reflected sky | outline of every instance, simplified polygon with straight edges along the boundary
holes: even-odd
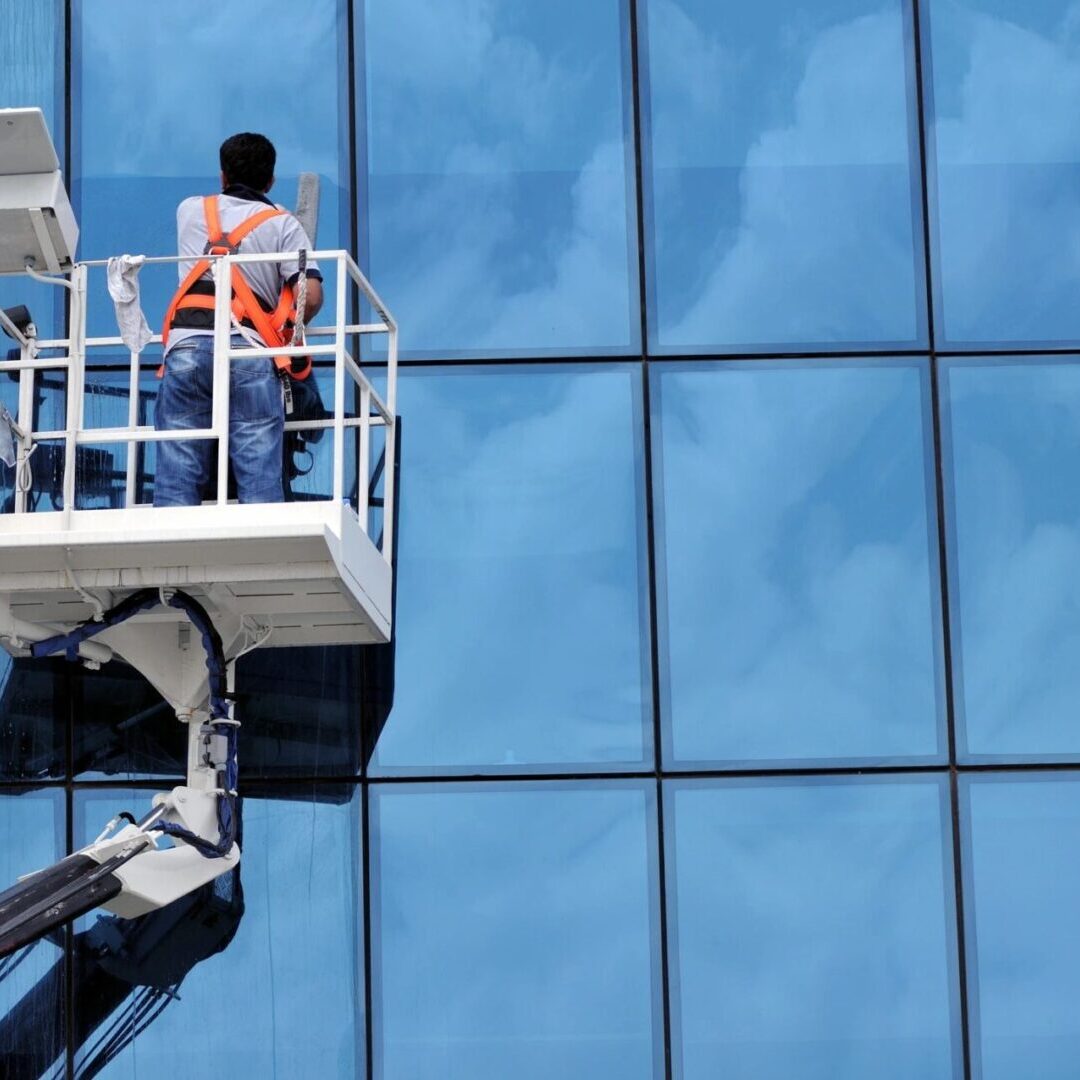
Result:
[[[676,1080],[866,1080],[940,1080],[960,1076],[958,1024],[950,1024],[955,920],[952,914],[946,784],[931,779],[897,782],[835,780],[690,782],[671,783],[666,793],[665,826],[675,842],[668,841],[669,924],[672,928],[673,1031]]]
[[[896,0],[764,0],[748,5],[717,4],[712,0],[648,0],[642,21],[647,52],[645,142],[650,252],[650,345],[663,353],[790,346],[916,343],[925,340],[923,262],[914,161],[911,37],[906,3]]]
[[[928,374],[923,361],[733,364],[656,367],[653,378],[654,472],[663,489],[657,492],[659,594],[665,706],[665,759],[670,763],[928,759],[944,753],[937,689],[939,595],[936,558],[931,558],[932,490],[928,473]]]
[[[62,166],[64,158],[63,81],[63,0],[0,0],[0,109],[9,108],[38,107],[42,109]],[[20,279],[0,278],[0,307],[28,304],[42,335],[58,332],[60,328],[57,289]],[[0,358],[5,355],[7,347],[14,344],[0,332]]]
[[[345,0],[312,0],[299,11],[284,0],[240,0],[223,5],[212,0],[159,0],[150,6],[141,0],[73,0],[74,159],[79,180],[76,209],[83,227],[81,254],[90,259],[126,252],[156,255],[176,254],[175,211],[183,197],[220,191],[218,146],[237,130],[259,131],[269,136],[278,151],[277,182],[270,196],[290,207],[295,205],[297,174],[308,170],[321,176],[320,219],[316,244],[347,245],[349,233]],[[167,275],[144,275],[143,304],[151,325],[158,327],[176,279]],[[91,332],[115,333],[111,307],[100,289],[91,308]],[[151,119],[146,123],[130,123],[133,107]]]
[[[62,959],[61,949],[46,940],[28,948],[23,961],[16,966],[9,961],[0,961],[0,1075],[22,1078],[38,1075],[31,1070],[36,1066],[44,1073],[53,1060],[53,1051],[64,1045],[64,1037],[60,1030],[62,1023],[62,981],[49,982],[47,975]],[[48,866],[64,855],[64,798],[62,789],[39,790],[13,796],[8,789],[0,794],[0,891],[6,890],[20,876]],[[38,997],[35,992],[44,981],[47,990]],[[0,672],[4,663],[0,656]]]
[[[375,1076],[381,1080],[594,1080],[601,1077],[642,1080],[664,1075],[658,1053],[658,1012],[651,983],[655,972],[652,861],[648,839],[655,829],[652,785],[611,782],[601,788],[587,785],[443,786],[435,789],[376,787],[373,791],[373,953],[375,989]]]
[[[108,1080],[131,1080],[144,1076],[202,1076],[217,1071],[246,1080],[273,1077],[352,1080],[364,1075],[363,974],[359,912],[359,798],[350,788],[324,791],[331,801],[315,802],[311,786],[281,790],[282,798],[246,798],[243,811],[244,851],[241,867],[245,910],[234,939],[223,952],[198,964],[181,984],[177,999],[100,1075]],[[148,806],[149,793],[115,789],[75,793],[75,830],[82,843],[93,838],[112,814],[125,807],[139,813]],[[78,929],[85,929],[97,916],[80,919]]]
[[[1080,906],[1080,872],[1075,854],[1080,846],[1080,786],[1075,779],[1049,777],[963,777],[965,828],[967,935],[967,963],[974,1072],[985,1080],[1012,1080],[1023,1075],[1046,1080],[1066,1080],[1075,1076],[1080,1048],[1080,1010],[1076,1007],[1080,985],[1080,941],[1076,913]]]
[[[936,156],[936,185],[930,187],[937,234],[939,329],[949,343],[1072,341],[1080,339],[1080,312],[1074,300],[1080,287],[1080,249],[1067,239],[1080,231],[1080,130],[1075,103],[1080,92],[1080,10],[1072,0],[930,0],[922,5],[928,17],[928,71],[932,75],[930,148]]]
[[[373,282],[402,324],[405,355],[508,355],[636,350],[639,324],[628,92],[628,29],[624,0],[555,0],[541,5],[507,0],[357,0],[364,39],[356,54],[367,58],[358,97],[366,120],[367,186],[359,208],[361,238]]]
[[[959,750],[976,759],[1080,757],[1076,706],[1080,692],[1080,496],[1074,478],[1080,465],[1080,362],[1075,358],[1000,361],[954,360],[944,365],[943,410],[951,551],[954,661]]]
[[[623,366],[599,369],[550,367],[410,370],[401,379],[402,459],[396,622],[396,687],[393,713],[376,752],[375,771],[589,764],[592,768],[639,763],[651,755],[640,503],[639,386],[637,372]]]

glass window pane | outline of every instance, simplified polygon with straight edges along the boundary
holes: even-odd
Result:
[[[410,370],[401,380],[402,478],[397,590],[395,703],[374,760],[380,772],[441,769],[517,770],[587,763],[590,768],[614,768],[651,759],[644,556],[640,504],[639,371],[622,366]]]
[[[65,980],[62,948],[44,939],[0,961],[0,1075],[13,1080],[31,1080],[40,1076],[63,1075],[67,1038],[64,1021]],[[64,855],[64,792],[57,789],[13,793],[11,788],[0,790],[0,893],[16,882],[18,877],[51,865]]]
[[[361,679],[362,651],[357,647],[320,647],[285,649],[266,647],[240,658],[237,665],[237,718],[241,723],[239,748],[240,776],[245,779],[359,775],[361,765],[361,717],[374,691]],[[173,710],[141,675],[124,663],[111,663],[101,670],[76,676],[74,771],[78,779],[180,777],[185,771],[187,730],[176,718]]]
[[[350,1080],[364,1076],[363,972],[359,880],[359,796],[353,787],[281,787],[247,794],[244,804],[241,915],[227,890],[187,913],[158,938],[150,920],[172,918],[156,914],[99,925],[100,912],[76,923],[75,948],[84,953],[75,1003],[80,1042],[75,1067],[89,1076],[103,1057],[108,1033],[119,1034],[143,1006],[152,1020],[99,1074],[106,1079],[139,1075],[200,1077],[219,1070],[231,1075]],[[75,793],[75,831],[81,843],[92,839],[112,815],[124,806],[138,813],[148,807],[149,791],[90,789]],[[142,985],[151,978],[156,982],[156,998]],[[104,956],[92,948],[100,940],[109,944]],[[171,1002],[159,991],[176,988],[181,985]]]
[[[1080,492],[1074,482],[1080,462],[1080,361],[1070,358],[950,361],[943,366],[943,409],[949,515],[954,691],[960,753],[974,760],[1061,760],[1080,756],[1076,708],[1080,695]]]
[[[1075,302],[1080,283],[1080,249],[1068,241],[1080,222],[1080,131],[1075,122],[1080,63],[1075,47],[1076,9],[1071,0],[923,0],[924,41],[931,205],[936,234],[937,335],[952,346],[993,342],[1053,343],[1080,340],[1080,309]]]
[[[961,778],[964,814],[965,899],[969,1017],[974,1075],[990,1080],[1027,1076],[1048,1080],[1064,1080],[1075,1076],[1080,1045],[1080,1014],[1075,1007],[1080,988],[1080,950],[1076,914],[1080,906],[1080,875],[1076,855],[1080,841],[1080,786],[1074,777],[1038,775],[1021,777],[967,776]]]
[[[924,262],[914,114],[914,59],[907,0],[759,0],[752,4],[717,3],[713,0],[650,0],[638,4],[645,53],[646,169],[650,288],[650,348],[669,353],[732,351],[912,344],[926,341]]]
[[[867,1080],[926,1080],[961,1077],[959,1026],[955,992],[955,923],[947,784],[937,778],[880,781],[842,780],[672,782],[665,792],[665,815],[673,1016],[673,1048],[676,1080]]]
[[[613,781],[602,785],[538,784],[372,788],[374,1076],[384,1080],[549,1080],[553,1077],[617,1077],[621,1080],[646,1080],[664,1075],[657,999],[653,871],[654,787]]]
[[[295,207],[297,176],[302,171],[318,172],[321,182],[318,245],[347,246],[350,233],[346,104],[346,0],[312,0],[300,10],[287,0],[237,0],[225,5],[202,0],[160,0],[151,5],[139,0],[73,0],[73,73],[75,153],[83,255],[94,259],[124,252],[164,255],[176,253],[175,208],[184,197],[220,191],[218,146],[237,129],[263,132],[275,143],[278,158],[273,200]],[[151,325],[159,325],[176,282],[176,270],[148,268],[142,275],[143,306]],[[115,333],[115,319],[98,271],[91,279],[91,333]],[[148,119],[146,123],[131,123],[133,108]]]
[[[403,355],[486,356],[636,352],[640,326],[636,246],[633,143],[630,127],[629,33],[625,0],[552,0],[541,4],[494,0],[479,5],[471,0],[367,0],[356,5],[362,26],[356,56],[363,59],[359,98],[366,113],[366,146],[359,170],[366,183],[358,217],[370,277],[402,326]]]
[[[41,107],[63,169],[64,157],[64,0],[0,0],[0,108]],[[63,329],[60,316],[65,291],[19,278],[0,278],[0,307],[28,304],[41,337],[49,337]],[[8,348],[15,345],[0,332],[0,359],[6,358]]]
[[[653,371],[654,473],[663,488],[656,493],[661,638],[665,708],[665,760],[675,763],[803,763],[941,759],[945,749],[939,702],[939,584],[930,442],[928,368],[923,361],[661,365]]]
[[[65,668],[66,662],[61,660],[13,659],[0,646],[0,780],[15,781],[61,778],[66,775],[66,727],[68,715],[68,685]],[[7,887],[0,883],[0,891]]]

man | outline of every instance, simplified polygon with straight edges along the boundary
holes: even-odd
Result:
[[[275,180],[276,150],[262,134],[242,133],[227,138],[220,148],[222,194],[215,199],[187,198],[178,206],[177,219],[180,287],[166,318],[164,372],[154,423],[157,430],[210,428],[213,379],[213,282],[208,269],[196,276],[195,269],[206,254],[229,248],[228,235],[243,235],[234,246],[243,253],[294,252],[313,248],[299,221],[266,198]],[[283,385],[275,361],[269,357],[235,358],[230,365],[229,454],[240,503],[282,502]],[[209,439],[158,441],[154,502],[155,507],[197,505],[202,501],[210,478],[213,444]],[[250,293],[266,313],[274,309],[284,286],[297,283],[301,270],[295,258],[276,263],[256,263],[237,268],[243,279],[234,283],[234,298]],[[308,262],[305,319],[314,317],[323,303],[322,277],[316,264]],[[252,336],[265,342],[256,327],[268,318],[259,310],[243,320]],[[244,344],[243,336],[233,334],[233,348]]]

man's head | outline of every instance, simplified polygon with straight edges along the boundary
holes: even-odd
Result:
[[[274,172],[276,161],[276,152],[271,141],[261,134],[244,132],[232,135],[220,145],[220,164],[223,186],[242,184],[264,194],[274,183]]]

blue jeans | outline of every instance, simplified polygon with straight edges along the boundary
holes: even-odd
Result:
[[[230,387],[229,453],[240,503],[283,502],[282,472],[284,407],[279,379],[270,357],[256,357],[231,361]],[[155,430],[202,429],[211,427],[213,371],[213,338],[206,334],[184,339],[168,352],[156,410]],[[206,439],[157,442],[154,502],[155,507],[199,505],[209,484],[214,443]],[[236,335],[232,346],[243,344],[243,339]]]

